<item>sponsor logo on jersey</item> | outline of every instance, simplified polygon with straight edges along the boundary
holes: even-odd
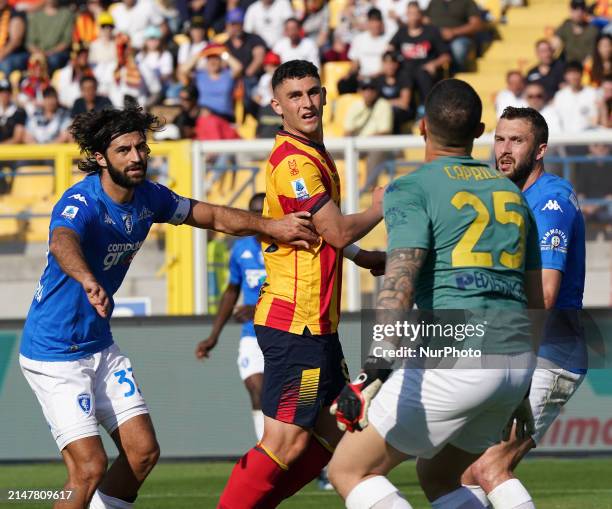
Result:
[[[252,259],[253,257],[253,255],[250,250],[246,250],[241,254],[240,258],[243,259]]]
[[[250,289],[255,288],[261,284],[262,284],[266,277],[265,269],[245,269],[245,279],[247,284]]]
[[[548,201],[541,210],[542,211],[547,211],[545,210],[554,211],[559,211],[563,213],[562,209],[556,200],[548,200]]]
[[[85,197],[83,195],[79,194],[74,194],[70,196],[69,197],[69,198],[77,200],[83,203],[87,206],[88,204]]]
[[[114,225],[116,224],[112,218],[106,213],[105,212],[104,219],[104,223],[106,224],[110,224]]]
[[[154,216],[154,213],[145,206],[141,211],[138,216],[138,221],[142,221]]]
[[[67,206],[66,206],[61,214],[61,216],[67,219],[71,220],[75,218],[78,212],[79,208],[75,206],[69,205]]]
[[[133,214],[130,213],[126,214],[122,214],[122,218],[124,223],[126,233],[131,235],[133,228],[133,220],[132,215]]]
[[[103,270],[106,271],[118,265],[129,265],[140,248],[143,242],[143,241],[132,243],[117,243],[109,244],[107,248],[107,253],[103,261]]]
[[[558,228],[552,228],[545,233],[541,239],[540,244],[541,251],[557,251],[563,253],[567,253],[568,238],[565,232]]]
[[[305,182],[303,178],[294,180],[290,182],[293,189],[295,195],[298,200],[304,200],[310,198],[310,195]]]
[[[91,395],[88,393],[82,393],[77,396],[77,402],[79,407],[87,417],[90,415],[92,410],[91,399]]]
[[[295,176],[299,174],[299,169],[298,171],[297,163],[295,159],[288,161],[288,166],[290,171],[290,175],[293,176]]]
[[[502,295],[511,297],[519,301],[525,301],[522,281],[502,277],[496,277],[488,273],[476,271],[470,272],[461,272],[455,276],[456,287],[461,290],[472,289],[482,290],[488,292],[492,291]]]

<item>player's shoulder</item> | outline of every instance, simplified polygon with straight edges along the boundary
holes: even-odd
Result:
[[[549,173],[545,173],[535,182],[533,193],[535,199],[530,200],[534,208],[534,212],[564,212],[566,208],[571,210],[573,208],[579,211],[579,206],[572,184],[564,178]]]
[[[81,207],[88,207],[98,200],[99,196],[96,185],[97,175],[91,175],[87,176],[77,183],[68,188],[62,195],[58,203],[59,204],[68,204],[74,202],[74,205],[77,205]]]
[[[270,155],[269,160],[270,169],[273,173],[278,172],[283,174],[287,173],[291,176],[297,176],[302,168],[309,166],[317,168],[318,166],[317,162],[323,165],[325,164],[315,148],[311,147],[306,144],[288,137],[289,136],[279,136],[276,144]]]

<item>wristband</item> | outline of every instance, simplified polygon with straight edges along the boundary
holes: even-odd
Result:
[[[354,260],[361,249],[356,245],[354,244],[350,244],[343,249],[343,256],[348,259],[353,261]]]

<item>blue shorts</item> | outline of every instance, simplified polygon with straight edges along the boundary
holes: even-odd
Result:
[[[348,371],[341,345],[337,334],[313,335],[306,329],[303,335],[294,334],[269,327],[256,325],[255,329],[259,345],[263,353],[265,363],[262,396],[262,410],[265,415],[280,421],[294,424],[307,428],[314,427],[321,408],[331,405],[342,389],[349,382]]]

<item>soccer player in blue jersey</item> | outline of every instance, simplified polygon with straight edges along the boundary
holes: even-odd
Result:
[[[78,167],[88,174],[82,181],[68,189],[54,207],[51,217],[47,263],[35,293],[22,335],[20,362],[23,373],[37,397],[68,471],[65,488],[72,491],[71,500],[58,502],[55,507],[70,508],[117,509],[131,508],[140,487],[159,457],[159,448],[146,404],[135,380],[130,360],[120,352],[112,337],[110,323],[113,307],[113,297],[153,223],[183,224],[238,235],[262,234],[286,243],[307,247],[316,240],[305,214],[298,214],[276,221],[243,211],[207,204],[179,196],[163,186],[146,179],[149,148],[145,136],[161,127],[157,118],[137,108],[86,113],[76,118],[70,130],[85,157]],[[98,431],[99,424],[105,428],[118,447],[119,455],[107,472],[107,459]]]
[[[216,346],[223,328],[233,314],[236,320],[243,323],[237,363],[241,377],[250,396],[255,432],[258,440],[262,438],[264,417],[261,408],[261,392],[263,380],[264,359],[255,334],[253,319],[260,288],[265,279],[266,273],[260,241],[254,236],[248,236],[235,241],[231,252],[229,265],[230,271],[229,283],[220,300],[219,310],[208,338],[198,343],[195,354],[198,359],[208,358],[211,350]],[[249,211],[258,214],[262,214],[265,192],[253,195],[249,203]],[[243,297],[243,305],[235,307],[242,291]]]
[[[545,307],[553,313],[548,319],[543,340],[538,351],[538,364],[533,376],[529,399],[534,419],[534,429],[531,437],[520,439],[513,436],[511,440],[492,447],[464,474],[463,482],[471,487],[486,508],[490,502],[495,509],[531,509],[535,507],[530,495],[518,479],[514,477],[513,470],[530,449],[536,447],[563,407],[579,387],[585,376],[587,364],[585,343],[582,337],[576,311],[582,309],[585,272],[585,230],[584,221],[573,188],[568,181],[546,172],[543,159],[547,149],[548,127],[543,117],[535,109],[507,107],[502,115],[496,129],[494,146],[497,168],[517,184],[535,215],[540,242]]]

